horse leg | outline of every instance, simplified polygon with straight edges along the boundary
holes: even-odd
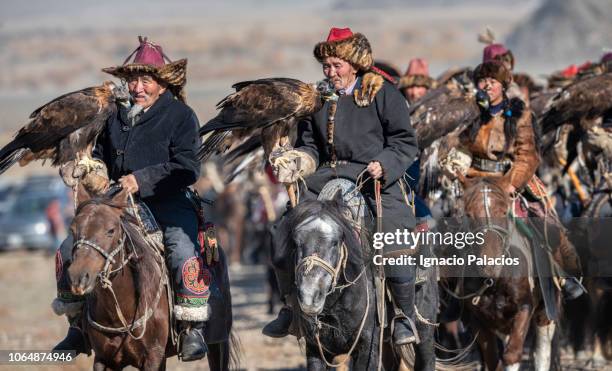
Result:
[[[547,371],[550,369],[551,361],[551,345],[555,330],[555,321],[551,321],[547,324],[542,326],[538,325],[536,327],[536,342],[534,359],[535,363],[535,371]]]
[[[225,341],[220,343],[208,344],[209,351],[207,357],[210,371],[224,371],[229,370],[229,341]]]
[[[94,359],[93,370],[96,371],[104,371],[107,369],[105,364],[98,358],[97,357]]]
[[[378,366],[380,351],[379,347],[380,343],[380,328],[376,326],[372,329],[370,337],[364,337],[360,340],[361,344],[356,350],[352,357],[353,359],[353,370],[376,370]],[[348,362],[344,365],[349,366]]]
[[[98,357],[94,358],[93,370],[96,371],[108,371],[115,370],[111,367],[108,367],[103,361],[101,358],[96,358]]]
[[[488,371],[502,371],[502,364],[500,361],[499,351],[496,334],[491,331],[486,329],[481,329],[477,337],[477,341],[479,345],[485,366]]]
[[[307,371],[318,371],[327,370],[328,368],[325,362],[321,357],[318,350],[311,346],[307,346],[306,352],[307,364]]]
[[[528,306],[523,306],[512,319],[513,322],[511,331],[509,337],[508,343],[504,352],[503,359],[504,363],[508,369],[516,364],[520,366],[520,363],[523,351],[524,342],[528,331],[531,318],[531,308]]]

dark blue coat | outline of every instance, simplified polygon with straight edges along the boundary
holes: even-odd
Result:
[[[187,187],[195,182],[199,176],[200,163],[195,155],[200,144],[198,119],[192,109],[175,98],[170,92],[166,91],[138,120],[133,127],[127,117],[127,110],[121,107],[116,115],[110,118],[94,149],[94,157],[103,160],[108,168],[110,179],[117,181],[122,175],[133,174],[137,181],[141,198],[146,201],[173,199]]]

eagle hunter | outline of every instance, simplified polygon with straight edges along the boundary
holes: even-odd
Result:
[[[125,87],[106,81],[101,86],[91,87],[65,94],[57,98],[37,109],[29,116],[30,122],[18,131],[13,140],[0,150],[0,175],[18,161],[22,167],[37,159],[51,160],[53,166],[61,166],[74,160],[87,167],[91,160],[93,146],[98,135],[103,129],[107,119],[117,111],[117,103],[129,105],[129,93]]]

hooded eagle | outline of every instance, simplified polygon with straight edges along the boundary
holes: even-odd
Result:
[[[126,89],[111,82],[105,82],[100,86],[92,87],[62,95],[34,111],[30,116],[30,122],[18,131],[13,140],[0,150],[0,175],[18,161],[22,167],[34,160],[40,159],[51,160],[53,166],[60,166],[70,161],[90,158],[95,139],[103,129],[107,119],[118,110],[115,102],[128,103],[129,95]]]
[[[200,136],[210,133],[200,148],[199,154],[200,160],[206,160],[213,154],[220,154],[236,144],[241,142],[244,151],[250,151],[263,144],[266,159],[275,147],[282,143],[281,139],[289,136],[300,120],[318,111],[322,106],[322,100],[319,91],[313,86],[295,79],[285,78],[268,78],[250,81],[240,82],[231,86],[237,91],[226,97],[217,104],[217,108],[221,110],[218,115],[199,129]]]

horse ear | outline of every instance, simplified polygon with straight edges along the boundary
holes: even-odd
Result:
[[[113,201],[120,204],[127,204],[129,195],[129,193],[126,188],[122,188],[119,192],[115,194],[112,198]]]
[[[90,200],[92,197],[88,190],[86,188],[82,183],[83,182],[78,182],[76,189],[77,194],[76,197],[77,201],[77,205],[79,205],[84,202]]]

